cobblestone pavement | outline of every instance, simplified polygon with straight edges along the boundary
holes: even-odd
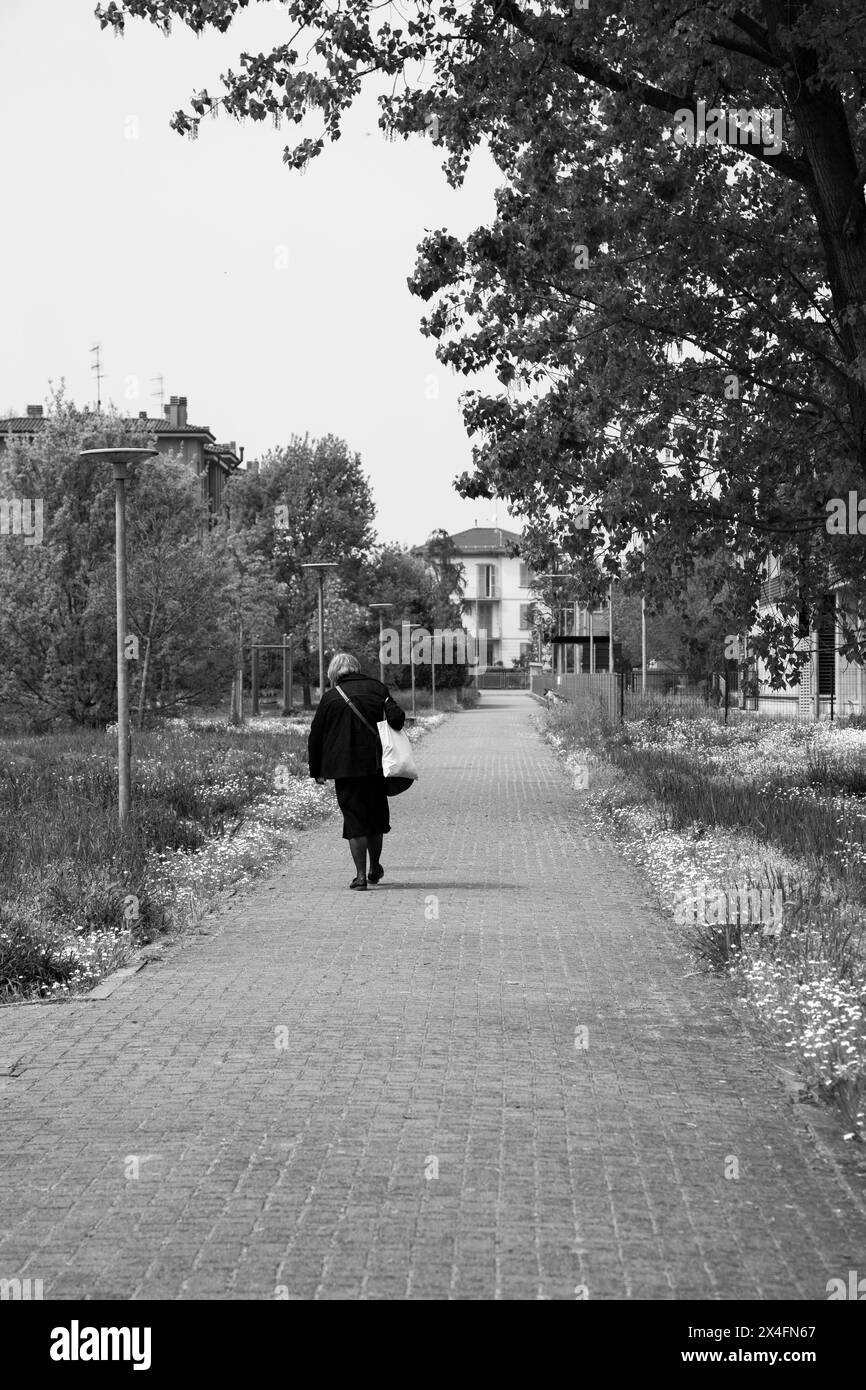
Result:
[[[347,892],[352,869],[335,820],[307,832],[282,872],[102,1000],[0,1009],[0,1277],[43,1278],[45,1298],[356,1298],[825,1299],[827,1280],[863,1266],[866,1213],[855,1178],[815,1141],[774,1073],[774,1060],[746,1031],[726,987],[696,973],[635,871],[581,825],[569,780],[532,728],[529,696],[485,695],[481,709],[452,718],[419,747],[422,782],[393,804],[384,884],[363,894]]]

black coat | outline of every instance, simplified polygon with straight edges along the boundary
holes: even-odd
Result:
[[[366,727],[345,701],[337,689],[331,688],[326,691],[316,710],[308,740],[308,753],[310,776],[331,779],[374,775],[381,766],[381,745],[377,735]],[[337,682],[373,727],[385,717],[394,729],[400,730],[405,722],[405,712],[391,697],[386,687],[379,680],[355,673],[348,673]]]

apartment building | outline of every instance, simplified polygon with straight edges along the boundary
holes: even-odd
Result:
[[[151,417],[145,412],[139,412],[138,420],[154,438],[156,448],[161,453],[178,455],[193,468],[202,481],[202,496],[207,500],[214,519],[224,515],[223,489],[226,478],[241,466],[244,450],[234,442],[220,443],[207,425],[196,425],[189,422],[187,396],[171,396],[168,404],[164,406],[163,416]],[[27,405],[25,416],[0,417],[0,452],[10,439],[33,443],[48,423],[42,405]]]
[[[486,632],[488,644],[487,665],[511,668],[523,657],[528,658],[531,652],[533,595],[530,590],[532,576],[526,564],[512,553],[521,536],[498,526],[476,526],[451,536],[456,553],[454,559],[463,566],[465,579],[464,597],[465,605],[464,624],[471,630]]]

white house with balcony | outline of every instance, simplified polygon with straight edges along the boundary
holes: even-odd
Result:
[[[528,657],[531,651],[533,595],[530,591],[532,576],[526,564],[518,557],[510,553],[520,540],[519,534],[494,526],[476,526],[451,536],[455,551],[455,560],[463,566],[465,581],[463,596],[465,603],[464,621],[467,629],[486,632],[488,644],[487,664],[511,669],[521,657]]]
[[[743,706],[780,717],[842,718],[866,713],[866,667],[850,661],[841,654],[842,638],[840,619],[844,613],[856,624],[857,601],[855,593],[831,577],[820,615],[812,632],[803,638],[801,645],[810,655],[801,672],[799,685],[787,684],[777,691],[771,688],[765,663],[749,650],[748,641],[741,635],[736,640],[736,653],[729,653],[739,664],[740,701]],[[794,577],[786,573],[777,556],[771,554],[765,559],[757,619],[774,612],[786,586],[795,584]]]

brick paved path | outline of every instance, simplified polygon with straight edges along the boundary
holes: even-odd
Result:
[[[631,868],[579,826],[570,783],[531,727],[529,697],[485,695],[483,709],[454,718],[421,745],[422,784],[393,805],[395,829],[386,840],[384,886],[360,896],[346,891],[352,869],[335,820],[308,833],[285,870],[194,938],[96,1002],[0,1009],[0,1074],[0,1162],[0,1276],[43,1278],[46,1297],[269,1298],[573,1298],[578,1285],[592,1298],[825,1298],[826,1280],[863,1266],[866,1216],[855,1186],[812,1140],[773,1074],[772,1061],[745,1033],[724,986],[695,974]]]

